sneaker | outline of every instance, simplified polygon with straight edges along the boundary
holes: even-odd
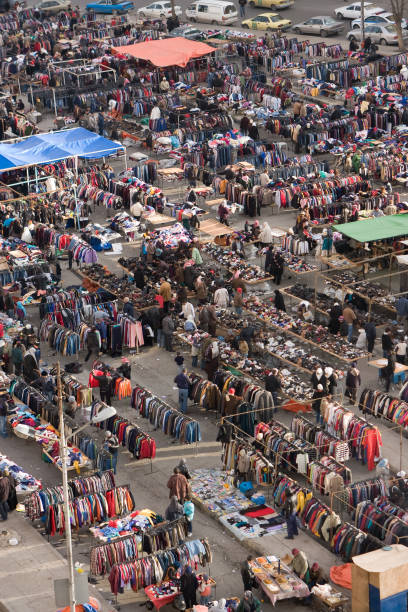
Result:
[[[192,532],[190,532],[186,535],[189,537],[193,536],[192,535]]]
[[[284,540],[285,539],[292,540],[295,538],[292,536],[285,536]]]

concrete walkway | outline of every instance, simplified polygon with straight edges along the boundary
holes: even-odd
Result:
[[[6,522],[1,522],[0,537],[5,529],[18,534],[20,541],[17,546],[0,546],[0,612],[55,612],[56,608],[54,596],[54,579],[68,578],[68,569],[67,562],[57,550],[25,519],[23,514],[12,512]],[[100,611],[105,612],[111,612],[112,609],[100,595],[95,588],[89,585],[90,595],[97,598],[101,604]]]

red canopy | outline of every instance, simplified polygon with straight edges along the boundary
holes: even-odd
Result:
[[[150,61],[155,67],[166,67],[176,65],[184,68],[190,60],[204,56],[215,51],[213,47],[201,42],[190,40],[180,37],[149,41],[131,45],[112,48],[115,53],[126,55],[130,55],[136,58]]]

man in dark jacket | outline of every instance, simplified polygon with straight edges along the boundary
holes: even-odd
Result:
[[[274,410],[276,413],[278,405],[278,393],[281,388],[281,382],[279,378],[279,372],[277,368],[273,368],[271,372],[265,379],[265,389],[271,393],[273,398],[274,406]]]
[[[250,563],[254,557],[250,554],[245,561],[241,565],[241,575],[244,587],[244,591],[251,591],[254,585],[254,575]]]
[[[132,301],[131,303],[129,297],[125,297],[124,299],[123,314],[127,315],[133,318],[134,318],[134,307]]]
[[[102,401],[109,405],[111,404],[111,398],[112,388],[111,384],[112,380],[109,374],[107,373],[100,375],[94,375],[94,378],[99,381],[100,397],[101,401]]]
[[[384,332],[381,339],[382,343],[383,357],[387,358],[389,354],[393,348],[393,343],[391,335],[391,331],[389,327],[387,327]]]
[[[375,342],[376,338],[376,328],[375,324],[371,321],[370,321],[366,323],[364,328],[366,333],[367,343],[367,349],[370,354],[374,353],[373,352]]]
[[[186,413],[187,409],[188,394],[189,390],[190,382],[189,378],[187,377],[187,373],[186,368],[183,368],[181,372],[175,377],[174,381],[178,387],[179,393],[179,408],[181,413]]]
[[[92,327],[90,333],[89,331],[86,340],[88,351],[84,361],[87,362],[93,352],[96,357],[99,353],[100,349],[100,343],[99,334],[96,327]]]
[[[162,330],[164,335],[165,349],[170,352],[173,352],[173,334],[175,329],[175,325],[171,314],[167,314],[163,319],[162,324]]]

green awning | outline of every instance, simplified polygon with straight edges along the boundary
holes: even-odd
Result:
[[[367,242],[408,235],[408,214],[398,214],[396,215],[384,216],[337,225],[333,225],[333,230],[337,231],[359,242]]]

